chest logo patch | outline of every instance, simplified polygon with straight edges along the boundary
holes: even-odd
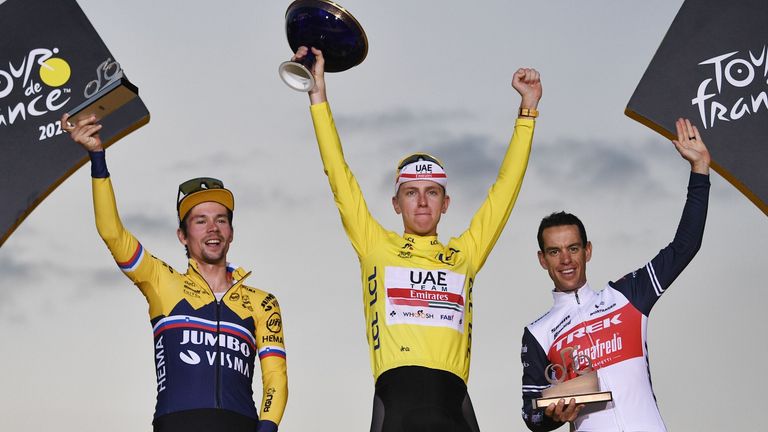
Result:
[[[385,272],[386,306],[386,317],[387,325],[400,324],[410,324],[451,328],[463,333],[465,302],[464,289],[465,275],[445,270],[431,270],[397,267],[386,267]]]

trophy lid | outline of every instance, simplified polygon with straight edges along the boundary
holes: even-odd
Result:
[[[288,8],[286,12],[286,33],[290,47],[294,52],[301,46],[314,47],[321,50],[325,59],[325,72],[340,72],[351,68],[361,63],[367,55],[368,47],[367,38],[363,29],[357,20],[345,9],[339,5],[329,0],[295,0]]]

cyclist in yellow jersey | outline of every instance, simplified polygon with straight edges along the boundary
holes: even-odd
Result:
[[[227,262],[227,253],[234,234],[232,223],[234,196],[218,179],[204,178],[192,179],[180,185],[177,206],[179,221],[178,238],[187,250],[189,265],[187,273],[180,273],[150,254],[134,236],[123,227],[118,214],[103,147],[98,133],[101,128],[93,115],[70,126],[65,114],[61,121],[74,140],[90,153],[94,205],[97,229],[121,269],[138,287],[147,300],[153,333],[157,379],[157,401],[153,423],[154,432],[276,432],[284,411],[288,394],[285,350],[279,304],[273,295],[243,284],[250,273]],[[256,357],[260,365],[262,385],[262,402],[259,410],[254,403],[252,386]]]
[[[403,217],[404,234],[386,230],[370,215],[359,187],[345,160],[327,100],[322,52],[312,48],[316,61],[312,71],[316,84],[310,92],[311,112],[322,160],[345,230],[360,260],[364,310],[371,363],[376,387],[371,432],[447,431],[466,432],[479,430],[467,391],[471,348],[473,283],[508,219],[521,186],[530,152],[537,106],[542,94],[539,73],[533,69],[520,69],[513,74],[512,86],[521,96],[520,114],[496,181],[465,232],[443,244],[437,238],[437,228],[441,215],[447,211],[451,199],[446,193],[447,175],[441,162],[432,156],[418,153],[405,158],[398,165],[393,202],[394,211]],[[307,47],[300,47],[292,59],[299,60],[307,54]]]

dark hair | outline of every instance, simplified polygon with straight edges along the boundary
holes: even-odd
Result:
[[[543,238],[542,235],[544,229],[552,227],[568,225],[576,225],[579,231],[582,244],[582,247],[586,247],[587,243],[587,236],[585,228],[583,224],[579,218],[572,214],[561,211],[559,212],[555,212],[543,218],[538,228],[537,239],[540,250],[544,252]]]
[[[179,221],[179,228],[182,232],[185,238],[187,235],[187,222],[190,212],[188,212],[183,219]],[[227,210],[227,217],[231,227],[232,226],[233,216],[233,211],[228,209]],[[185,245],[185,249],[187,258],[190,258],[189,252],[187,246]]]

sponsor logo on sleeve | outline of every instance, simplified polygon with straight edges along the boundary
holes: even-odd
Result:
[[[275,308],[279,307],[279,303],[274,295],[270,293],[265,298],[261,303],[260,305],[265,312],[271,311],[274,307]]]
[[[281,332],[282,328],[282,322],[280,314],[274,311],[267,320],[266,325],[267,330],[273,333],[277,333]]]

